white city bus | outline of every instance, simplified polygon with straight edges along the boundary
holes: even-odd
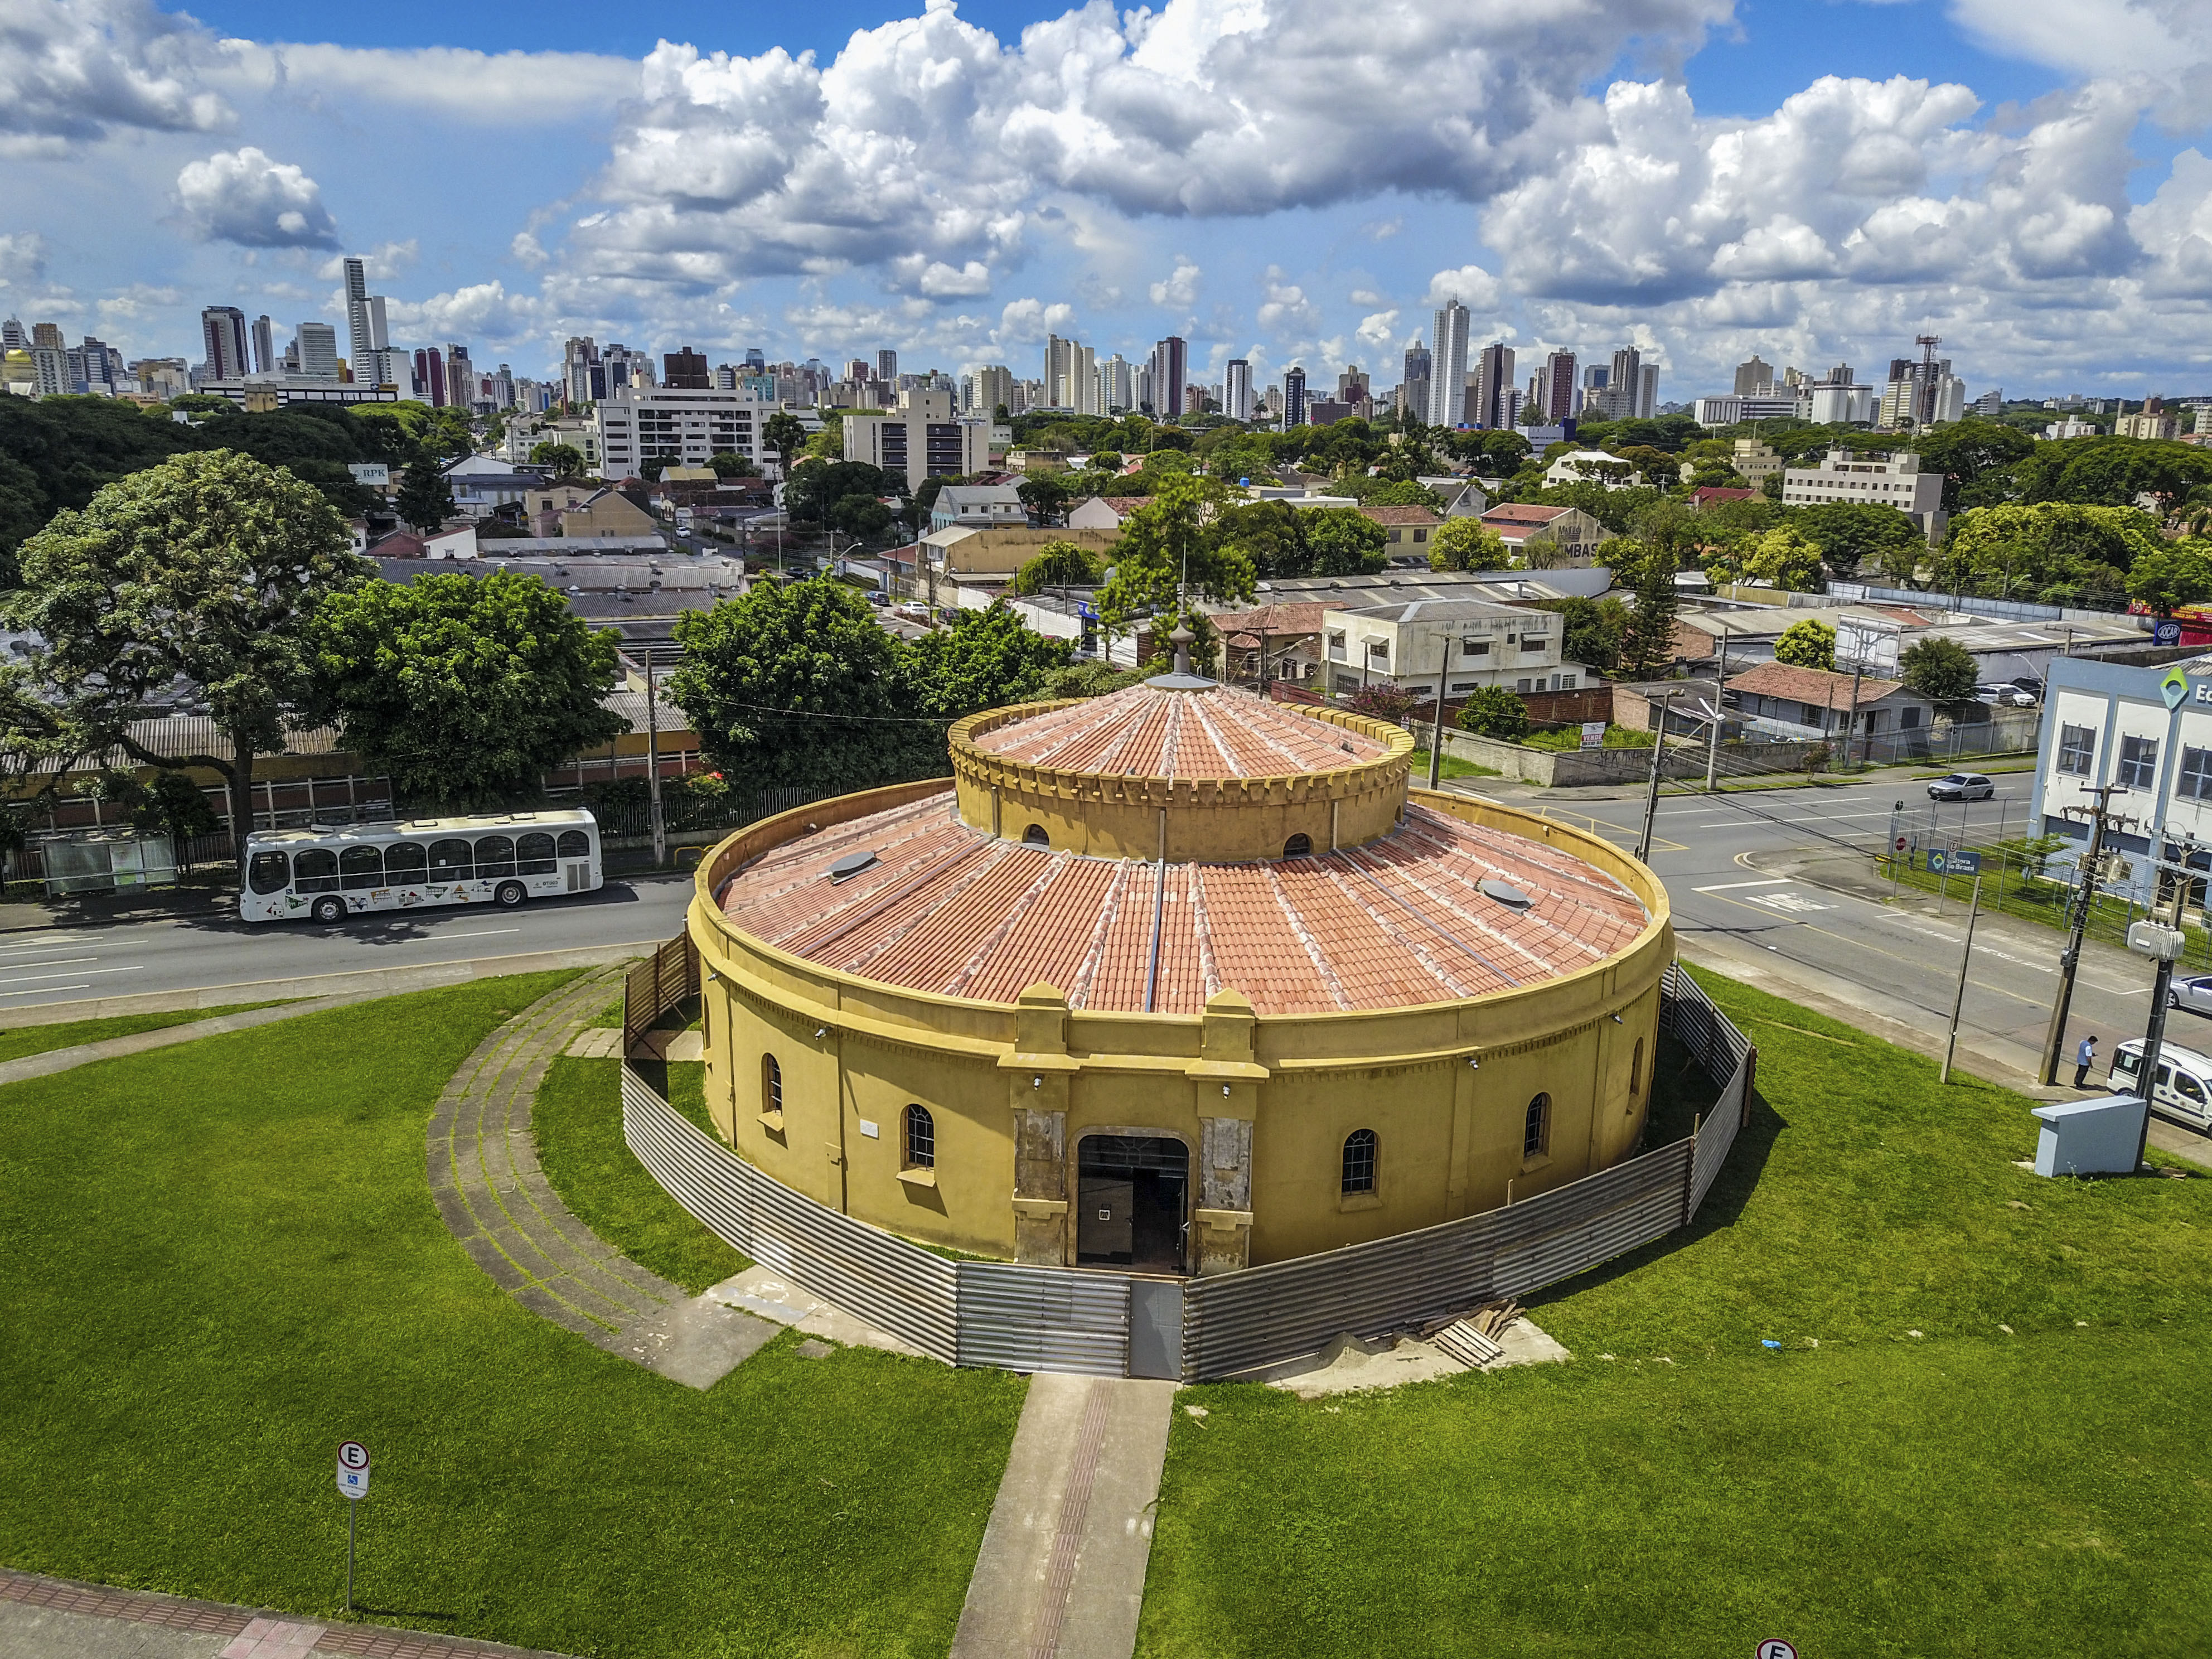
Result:
[[[603,881],[599,828],[589,811],[571,810],[425,819],[310,830],[258,832],[249,835],[240,907],[243,919],[258,921],[303,917],[330,924],[354,914],[462,904],[521,905],[527,898],[597,890]]]

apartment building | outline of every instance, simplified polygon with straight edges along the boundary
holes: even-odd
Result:
[[[844,452],[846,458],[903,476],[911,490],[929,477],[950,477],[970,475],[988,470],[992,424],[989,419],[955,415],[953,393],[945,391],[913,389],[900,392],[896,406],[888,413],[846,416]]]
[[[764,442],[764,425],[776,406],[761,402],[747,392],[693,387],[672,388],[633,383],[608,389],[592,416],[597,434],[597,475],[611,479],[640,476],[646,461],[704,467],[716,453],[735,453],[766,472],[775,459]]]
[[[1464,697],[1486,687],[1499,686],[1519,692],[1574,690],[1598,678],[1588,666],[1562,662],[1563,631],[1560,618],[1551,612],[1521,609],[1477,599],[1422,599],[1405,603],[1328,610],[1322,620],[1322,654],[1331,692],[1351,695],[1365,686],[1390,685],[1410,692],[1433,695],[1439,674],[1444,675],[1446,698]]]
[[[1872,453],[1840,450],[1828,451],[1819,465],[1808,468],[1790,467],[1784,471],[1783,501],[1785,506],[1807,506],[1835,501],[1889,506],[1910,515],[1932,543],[1942,536],[1948,520],[1942,507],[1943,477],[1919,471],[1919,457],[1914,452]]]

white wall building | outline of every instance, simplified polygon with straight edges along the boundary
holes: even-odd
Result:
[[[1435,312],[1432,327],[1431,396],[1425,418],[1428,424],[1454,428],[1463,421],[1470,312],[1455,299]]]
[[[1871,424],[1876,417],[1878,395],[1872,386],[1824,384],[1809,386],[1808,419],[1824,424]]]
[[[734,453],[767,473],[775,458],[764,442],[764,424],[776,409],[742,392],[690,388],[673,389],[633,384],[609,389],[593,413],[598,451],[596,471],[600,477],[612,479],[641,475],[642,464],[650,459],[690,466],[705,466],[715,453]]]
[[[1446,698],[1463,697],[1486,687],[1500,686],[1522,692],[1577,689],[1597,678],[1586,666],[1562,663],[1563,631],[1555,615],[1475,599],[1424,599],[1408,603],[1329,610],[1323,615],[1322,651],[1330,690],[1341,695],[1358,691],[1364,685],[1390,684],[1412,692],[1433,694],[1440,671],[1445,673]]]
[[[846,416],[844,447],[845,458],[904,476],[910,489],[917,489],[926,477],[967,476],[988,470],[992,423],[988,418],[955,416],[952,394],[938,391],[909,390],[900,392],[896,408],[884,415],[856,415]]]
[[[1942,509],[1942,475],[1920,472],[1917,454],[1910,451],[1890,453],[1831,450],[1817,467],[1784,469],[1782,501],[1786,506],[1808,506],[1836,501],[1887,506],[1911,515],[1932,542],[1942,534],[1948,518]]]

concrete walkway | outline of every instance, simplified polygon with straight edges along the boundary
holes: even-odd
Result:
[[[378,1659],[559,1659],[560,1656],[389,1627],[352,1624],[330,1626],[254,1609],[84,1584],[0,1569],[0,1659],[306,1659],[306,1656]]]
[[[533,1004],[491,1033],[458,1072],[438,1103],[427,1136],[427,1175],[434,1200],[450,1231],[490,1277],[525,1307],[599,1346],[690,1387],[708,1388],[776,1335],[779,1327],[708,1295],[693,1298],[598,1238],[562,1204],[539,1167],[531,1121],[536,1093],[551,1064],[619,989],[617,973],[588,975]]]
[[[64,1048],[53,1049],[0,1064],[0,1085],[57,1073],[96,1060],[137,1054],[215,1036],[255,1028],[369,1000],[369,993],[317,998],[178,1024]]]
[[[1176,1383],[1169,1382],[1034,1374],[951,1651],[951,1659],[1127,1659],[1133,1650]]]

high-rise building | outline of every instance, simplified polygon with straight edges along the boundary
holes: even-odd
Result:
[[[1431,357],[1427,346],[1417,341],[1404,352],[1399,398],[1399,410],[1403,418],[1426,422],[1429,416]]]
[[[1338,378],[1337,401],[1347,404],[1358,404],[1370,399],[1370,376],[1354,363],[1348,365]]]
[[[248,372],[249,356],[247,329],[243,313],[234,307],[210,307],[203,309],[202,319],[208,378],[218,380],[240,379]],[[58,348],[61,340],[57,328],[53,343]]]
[[[664,355],[662,385],[670,389],[712,390],[708,361],[704,355],[688,346],[677,352]]]
[[[1285,371],[1283,384],[1283,405],[1282,425],[1285,430],[1307,424],[1306,378],[1303,368],[1292,367]]]
[[[898,377],[898,353],[894,349],[880,349],[877,352],[875,374],[878,380],[895,384]]]
[[[27,349],[30,343],[28,336],[19,318],[10,315],[0,325],[0,350],[14,351]]]
[[[1539,378],[1540,390],[1536,397],[1537,410],[1543,419],[1555,423],[1574,416],[1577,411],[1575,401],[1577,356],[1571,351],[1554,351],[1547,354]]]
[[[1449,428],[1462,424],[1465,416],[1463,404],[1470,320],[1470,313],[1455,299],[1434,313],[1431,343],[1431,393],[1428,424]]]
[[[844,450],[847,459],[903,475],[911,489],[918,489],[924,478],[965,476],[983,471],[989,465],[988,447],[991,422],[988,417],[960,417],[953,412],[951,394],[942,391],[909,389],[900,392],[893,412],[885,416],[856,416],[846,417]]]
[[[1608,372],[1603,407],[1605,418],[1614,420],[1633,418],[1641,386],[1641,355],[1636,348],[1624,347],[1613,350]]]
[[[1185,413],[1185,387],[1188,376],[1188,346],[1183,337],[1170,336],[1156,342],[1151,362],[1157,418],[1172,420]]]
[[[1732,392],[1738,396],[1769,396],[1775,383],[1775,370],[1755,354],[1735,368]]]
[[[1647,419],[1656,417],[1660,369],[1657,364],[1644,364],[1640,367],[1638,383],[1638,388],[1634,413],[1637,417]]]
[[[599,368],[599,354],[594,339],[590,337],[569,337],[564,349],[564,385],[566,399],[572,406],[594,401],[592,371]]]
[[[434,407],[444,407],[447,402],[445,371],[441,355],[435,347],[419,349],[414,353],[414,394]]]
[[[331,325],[317,322],[301,322],[295,334],[299,377],[309,380],[335,381],[341,380],[336,329]]]
[[[767,368],[766,359],[762,349],[757,347],[748,349],[744,356],[744,364],[748,372],[754,374],[764,374]]]
[[[264,313],[255,319],[252,326],[252,370],[258,374],[270,374],[276,372],[276,354],[274,343],[273,323],[271,318]]]
[[[1119,353],[1112,355],[1100,370],[1102,392],[1102,415],[1118,410],[1127,413],[1137,408],[1135,368]]]
[[[451,404],[464,410],[470,410],[483,398],[466,344],[450,343],[445,348],[447,397]]]
[[[396,383],[395,354],[390,349],[385,297],[367,293],[363,260],[350,257],[343,261],[350,363],[356,381],[377,386]]]
[[[1235,358],[1228,361],[1224,367],[1223,413],[1230,419],[1249,422],[1254,414],[1250,365],[1248,359]]]
[[[1482,349],[1479,356],[1473,404],[1469,411],[1469,424],[1484,428],[1509,428],[1512,426],[1515,363],[1516,353],[1499,341]]]
[[[1852,366],[1846,362],[1835,364],[1826,374],[1825,380],[1826,383],[1833,386],[1849,386],[1855,383]]]
[[[993,418],[1000,407],[1005,407],[1012,413],[1015,408],[1014,381],[1009,368],[1003,365],[987,365],[978,369],[974,377],[975,384],[975,414]]]

